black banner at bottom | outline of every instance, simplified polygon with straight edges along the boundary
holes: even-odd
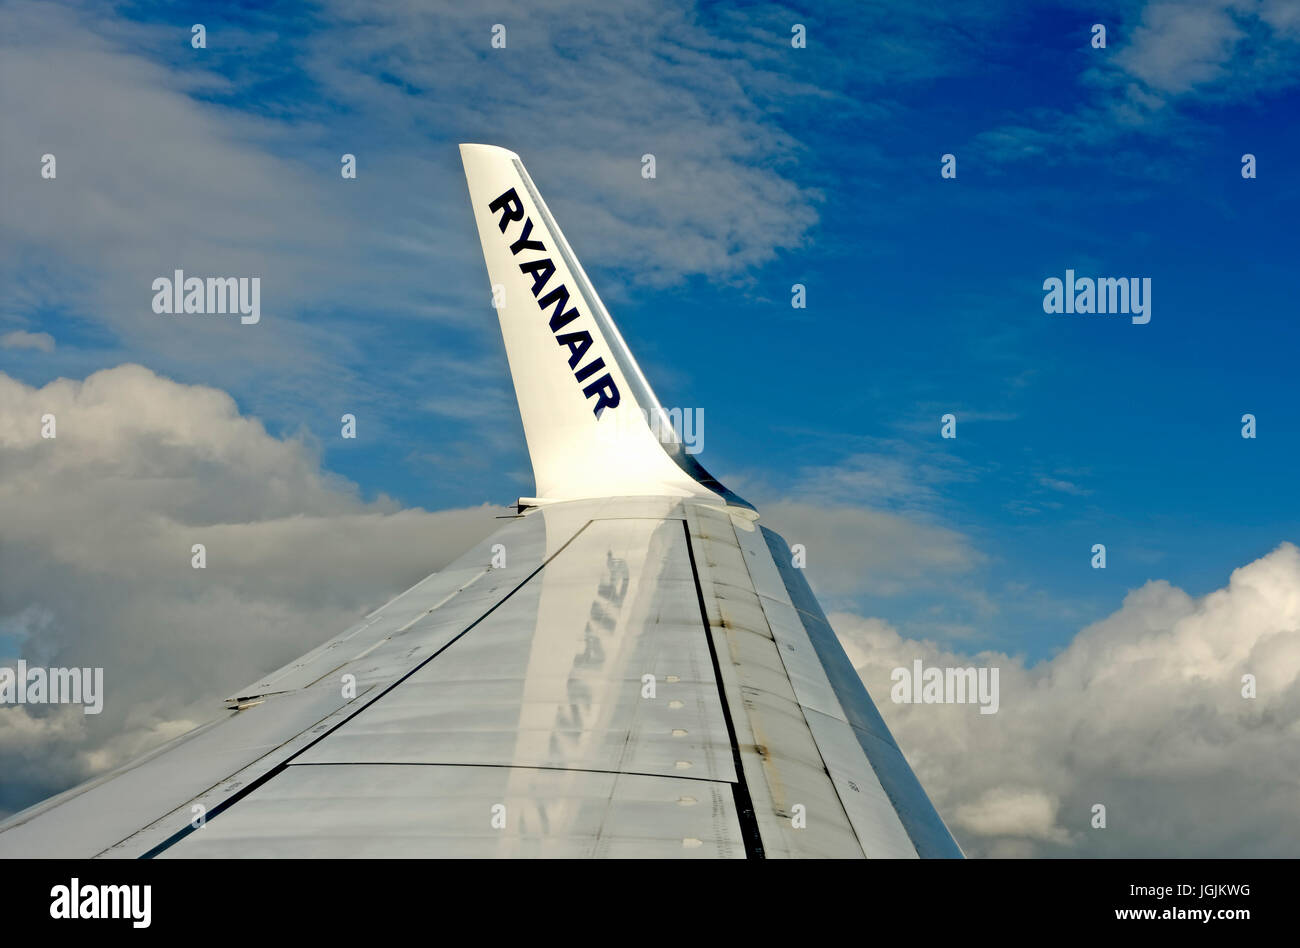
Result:
[[[346,939],[413,930],[459,937],[465,924],[544,937],[568,932],[593,937],[653,937],[753,930],[771,939],[773,923],[803,926],[799,939],[879,936],[882,925],[911,931],[919,941],[948,932],[978,935],[1107,929],[1183,936],[1196,931],[1229,938],[1262,923],[1270,928],[1286,923],[1297,862],[1288,860],[912,861],[825,862],[537,861],[109,861],[35,860],[0,862],[0,902],[7,936],[51,927],[130,938],[154,933],[248,940],[327,933]]]

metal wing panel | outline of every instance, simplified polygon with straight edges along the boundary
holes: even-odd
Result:
[[[917,858],[919,854],[894,806],[869,761],[864,763],[864,752],[851,727],[837,718],[806,708],[804,714],[810,728],[864,853],[871,858]]]
[[[0,827],[0,857],[32,856],[85,858],[96,855],[177,808],[184,806],[182,825],[190,820],[189,802],[225,778],[273,752],[279,746],[347,703],[336,688],[318,688],[274,697],[265,703],[206,725],[105,776],[15,815]]]
[[[96,855],[165,821],[165,829],[153,834],[166,838],[190,825],[190,805],[208,798],[238,772],[253,781],[280,764],[275,752],[355,700],[361,705],[375,695],[366,693],[377,683],[386,684],[413,667],[501,600],[536,570],[548,552],[556,551],[585,524],[584,511],[569,509],[542,521],[514,520],[449,567],[462,575],[467,564],[481,559],[494,541],[507,540],[516,553],[508,569],[491,570],[492,581],[478,584],[475,594],[446,599],[439,584],[427,578],[371,616],[386,615],[389,621],[359,659],[339,667],[333,657],[323,658],[324,648],[315,650],[316,663],[292,662],[277,679],[259,703],[206,724],[112,772],[19,813],[0,825],[0,856],[24,855],[87,857]],[[346,670],[357,674],[356,699],[345,698],[339,681]],[[310,682],[334,669],[339,676],[310,687]]]
[[[737,748],[766,857],[821,857],[860,858],[864,855],[788,678],[776,672],[781,663],[770,628],[750,611],[752,627],[732,625],[724,612],[723,600],[758,602],[728,514],[723,510],[692,504],[686,508],[703,608],[720,662],[719,670],[726,698],[732,710]],[[797,805],[808,819],[804,828],[796,827]]]
[[[692,505],[689,509],[701,576],[709,576],[705,608],[714,635],[721,637],[731,659],[759,762],[750,781],[756,799],[770,799],[770,814],[755,806],[764,839],[779,833],[794,856],[807,851],[807,828],[790,835],[786,828],[791,809],[799,804],[807,827],[828,820],[855,839],[859,856],[913,858],[920,854],[961,855],[898,750],[825,620],[802,613],[789,589],[791,571],[803,585],[797,594],[799,606],[818,608],[799,571],[785,566],[789,552],[772,532],[757,527],[751,514]],[[803,800],[789,794],[792,784],[815,796]],[[807,771],[820,765],[822,780],[810,780]],[[742,746],[742,758],[749,772],[749,748]],[[871,727],[869,732],[854,728],[855,721]],[[779,729],[779,739],[766,740],[769,733]]]
[[[908,764],[826,619],[801,570],[792,567],[789,547],[781,537],[769,529],[760,527],[759,531],[767,547],[770,560],[777,568],[786,590],[785,602],[794,607],[803,629],[823,668],[826,680],[834,692],[842,713],[832,717],[845,720],[851,727],[865,757],[918,855],[925,858],[961,858],[963,854]],[[762,561],[761,550],[751,544],[751,560]]]
[[[767,593],[758,595],[782,664],[779,674],[788,678],[840,800],[866,856],[913,858],[918,854],[895,809],[854,735],[821,661],[786,594],[780,571],[757,526],[747,518],[731,517],[735,535],[751,573],[755,590]]]
[[[728,783],[583,771],[457,766],[293,765],[200,833],[193,833],[164,853],[164,857],[426,857],[432,854],[444,857],[710,857],[743,858],[745,854]]]
[[[371,696],[368,690],[358,693],[356,698],[247,766],[231,774],[141,829],[105,850],[96,854],[97,858],[145,858],[167,847],[171,842],[192,830],[199,821],[194,816],[202,812],[203,818],[220,813],[255,787],[268,780],[286,762],[353,713],[355,704],[361,704]],[[325,690],[325,686],[317,686],[316,690]]]
[[[535,570],[559,547],[560,524],[548,525],[539,518],[515,518],[439,572],[435,572],[368,615],[353,627],[272,673],[234,692],[232,697],[253,697],[302,688],[347,664],[363,658],[392,639],[409,631],[417,623],[425,627],[447,621],[450,603],[460,616],[472,614],[476,605],[490,606]],[[493,548],[500,544],[507,549],[505,567],[493,569]],[[583,523],[572,522],[566,540],[580,529]],[[444,610],[432,621],[425,619],[439,610]],[[456,625],[454,618],[444,624]]]
[[[698,616],[684,534],[677,520],[594,520],[523,589],[466,636],[303,756],[303,763],[386,762],[541,767],[690,775],[733,781],[732,754]],[[645,675],[654,675],[655,698],[644,697]]]
[[[644,518],[592,520],[503,603],[314,744],[204,827],[171,842],[165,855],[280,854],[345,855],[745,855],[733,794],[734,759],[698,606],[685,534],[678,504],[628,504]],[[545,507],[524,518],[572,524],[597,512],[617,513],[619,505]],[[496,830],[486,818],[495,799],[521,820]],[[656,676],[654,694],[644,692],[646,673]]]

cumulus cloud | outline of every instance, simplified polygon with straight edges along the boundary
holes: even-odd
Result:
[[[322,471],[316,449],[304,438],[275,438],[218,389],[178,384],[135,364],[97,372],[82,381],[59,379],[37,389],[0,374],[0,663],[22,657],[35,665],[104,668],[105,706],[100,716],[84,716],[79,708],[30,706],[0,709],[0,813],[12,811],[88,777],[215,715],[225,694],[336,634],[364,613],[450,561],[497,526],[490,507],[432,513],[360,497],[353,484]],[[206,546],[207,569],[191,568],[191,546]],[[55,439],[41,437],[44,415],[54,415]]]
[[[1115,613],[1083,629],[1057,656],[1028,668],[1022,659],[995,651],[964,655],[929,642],[905,639],[885,621],[841,613],[830,616],[846,650],[926,788],[969,855],[1194,856],[1295,856],[1300,844],[1300,686],[1300,548],[1285,542],[1270,553],[1233,571],[1226,587],[1196,598],[1164,581],[1151,581],[1130,593]],[[890,700],[891,672],[920,658],[926,667],[999,666],[1000,710],[983,716],[974,705],[896,704]],[[1095,804],[1106,806],[1107,829],[1090,827]],[[1243,698],[1244,675],[1256,679],[1257,698]]]

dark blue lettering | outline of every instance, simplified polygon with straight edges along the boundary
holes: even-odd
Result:
[[[611,375],[607,374],[583,389],[584,395],[589,398],[598,394],[598,401],[593,411],[598,419],[605,408],[615,408],[619,403],[620,395]]]
[[[491,212],[503,212],[499,224],[501,232],[505,232],[509,221],[518,221],[524,217],[524,210],[522,202],[512,187],[488,205]]]
[[[519,265],[521,272],[533,274],[533,283],[532,292],[535,297],[539,294],[556,270],[555,266],[549,258],[540,259]]]
[[[509,246],[513,255],[517,255],[522,249],[528,249],[542,251],[546,250],[545,246],[539,241],[533,241],[529,239],[533,227],[533,223],[529,217],[526,221],[520,237]]]
[[[575,377],[579,382],[584,381],[593,374],[605,366],[603,359],[598,357],[586,366],[575,373]]]
[[[569,346],[570,352],[568,363],[570,368],[575,368],[592,344],[592,339],[589,333],[585,331],[557,335],[556,339],[558,344]]]
[[[539,306],[544,311],[548,306],[555,304],[555,310],[549,321],[549,325],[552,332],[556,332],[578,317],[578,311],[574,309],[563,311],[569,300],[569,293],[566,286],[562,284],[537,301]]]

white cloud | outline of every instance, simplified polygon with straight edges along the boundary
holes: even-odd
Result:
[[[0,373],[0,660],[21,657],[43,665],[104,667],[106,699],[103,714],[87,717],[76,708],[9,708],[0,713],[0,812],[14,809],[70,785],[218,712],[225,694],[345,629],[356,617],[450,561],[497,526],[491,507],[433,513],[360,498],[354,486],[321,470],[318,457],[306,440],[273,438],[223,391],[171,382],[138,365],[123,365],[78,381],[61,379],[35,389]],[[190,568],[193,543],[207,546],[207,570]],[[41,438],[41,415],[55,414],[57,438]]]
[[[795,488],[800,498],[836,505],[850,503],[906,511],[932,511],[942,505],[941,489],[954,483],[973,480],[974,476],[970,465],[956,457],[934,450],[924,451],[913,441],[880,439],[873,442],[872,450],[851,453],[833,465],[803,467],[799,469]]]
[[[34,349],[48,353],[54,351],[55,343],[53,336],[43,332],[33,333],[21,330],[14,330],[0,336],[0,348],[9,349]]]
[[[547,11],[510,11],[510,49],[489,49],[491,18],[478,8],[447,8],[432,18],[422,6],[327,3],[306,32],[284,29],[278,53],[260,36],[209,23],[207,51],[191,51],[184,27],[81,15],[70,8],[20,1],[0,8],[0,86],[24,91],[8,97],[0,163],[13,170],[0,237],[13,241],[12,274],[24,310],[64,304],[110,326],[138,354],[202,362],[229,355],[262,367],[292,348],[302,362],[323,348],[355,345],[355,325],[323,328],[321,311],[347,307],[372,313],[377,299],[386,311],[462,325],[489,321],[482,271],[455,143],[478,138],[519,150],[588,267],[616,268],[630,278],[670,284],[695,274],[729,281],[799,243],[816,220],[818,194],[777,171],[801,150],[746,88],[782,50],[722,38],[696,21],[688,7],[555,5]],[[261,275],[264,320],[256,333],[229,333],[221,321],[186,321],[169,330],[149,310],[151,280],[179,266],[196,275]],[[295,103],[242,104],[235,96],[269,75],[319,87]],[[359,157],[356,182],[339,178],[339,155],[348,150]],[[234,80],[220,70],[233,48],[251,52]],[[41,179],[37,158],[48,151],[59,161],[56,180]],[[641,156],[649,150],[659,159],[656,180],[641,178]],[[601,285],[612,295],[619,287],[607,275]],[[573,35],[601,37],[574,47]]]
[[[1166,104],[1191,97],[1213,101],[1242,101],[1262,92],[1293,86],[1300,78],[1300,18],[1294,5],[1281,0],[1194,0],[1160,0],[1142,5],[1132,28],[1114,33],[1115,55],[1089,77],[1108,92],[1108,98],[1123,98],[1115,104],[1115,116],[1140,122],[1159,114]]]
[[[1234,8],[1241,9],[1240,2],[1193,3],[1150,3],[1143,11],[1140,25],[1133,32],[1131,40],[1115,55],[1119,66],[1152,89],[1162,93],[1180,94],[1224,78],[1227,65],[1232,60],[1238,43],[1245,35],[1232,16]]]
[[[958,804],[952,814],[952,824],[983,837],[1006,837],[1062,843],[1068,841],[1068,835],[1057,823],[1059,801],[1053,796],[1037,790],[999,787],[988,790],[976,800]]]
[[[322,297],[312,280],[346,257],[347,244],[319,181],[303,175],[297,163],[271,155],[294,141],[287,128],[194,99],[224,83],[191,59],[189,69],[177,68],[164,58],[143,54],[163,39],[157,27],[102,22],[58,5],[18,2],[0,11],[4,53],[0,73],[5,86],[24,93],[5,97],[7,129],[0,156],[13,174],[2,234],[40,265],[14,267],[41,287],[37,302],[47,306],[56,287],[48,271],[65,255],[76,265],[78,297],[96,302],[87,314],[129,334],[141,322],[152,330],[150,281],[178,266],[213,274],[263,274],[265,284],[295,284],[294,302]],[[37,158],[46,152],[56,156],[57,178],[42,179]]]
[[[787,24],[776,27],[764,42],[708,27],[691,5],[643,1],[617,4],[555,3],[539,9],[452,7],[431,18],[421,4],[374,5],[343,0],[326,5],[335,27],[311,38],[306,66],[336,100],[366,115],[402,115],[404,124],[451,130],[461,139],[505,145],[521,154],[573,245],[587,263],[616,268],[631,280],[670,285],[694,274],[729,281],[774,258],[778,250],[800,246],[817,219],[818,191],[798,185],[782,173],[803,147],[766,114],[759,89],[772,89],[774,70],[783,76],[785,98],[822,94],[791,79],[781,59],[789,52]],[[489,25],[498,21],[507,27],[507,49],[491,49]],[[656,156],[656,178],[642,178],[642,155]],[[412,51],[437,49],[437,56],[412,55]]]
[[[767,72],[789,49],[786,37],[774,33],[767,48],[743,34],[731,40],[701,22],[690,6],[558,4],[489,17],[481,8],[447,8],[433,18],[420,5],[327,3],[306,23],[247,11],[231,23],[208,24],[208,50],[191,50],[187,25],[82,13],[73,7],[20,1],[0,5],[0,89],[23,91],[6,97],[0,163],[8,172],[0,270],[18,326],[39,319],[69,350],[65,371],[81,372],[130,357],[177,377],[203,380],[233,392],[261,418],[296,424],[335,400],[375,425],[402,424],[392,404],[420,405],[428,395],[421,357],[430,352],[494,361],[498,388],[507,376],[455,143],[483,139],[519,150],[601,291],[614,304],[628,282],[671,284],[696,276],[729,283],[802,243],[818,218],[818,192],[795,181],[802,147],[764,107],[778,83],[787,99],[800,85]],[[251,328],[223,319],[161,317],[151,312],[152,281],[180,267],[192,276],[260,276],[262,321]],[[427,443],[466,443],[497,461],[509,453],[491,434],[501,420],[517,425],[510,401],[475,393],[422,423]],[[491,51],[489,26],[503,18],[509,25],[510,49]],[[641,178],[641,156],[649,150],[658,158],[658,178]],[[338,156],[356,154],[358,178],[342,180]],[[58,178],[41,178],[39,156],[56,155]],[[66,317],[77,331],[70,346],[56,327]]]
[[[931,596],[935,599],[922,617],[914,614],[912,627],[963,639],[975,633],[968,620],[998,612],[998,607],[971,577],[990,561],[969,535],[946,524],[942,487],[974,477],[969,464],[940,452],[923,453],[913,444],[898,440],[866,439],[871,449],[852,452],[834,464],[798,466],[780,488],[762,479],[727,478],[727,484],[758,506],[764,522],[790,543],[805,547],[807,578],[825,608],[861,609],[865,601],[881,597]]]
[[[1163,581],[1151,581],[1128,595],[1119,611],[1083,629],[1061,653],[1030,668],[1019,658],[1000,653],[959,654],[928,642],[903,639],[887,622],[840,613],[830,618],[854,663],[923,783],[970,855],[1220,856],[1294,856],[1300,849],[1300,813],[1293,804],[1300,791],[1300,548],[1285,542],[1271,553],[1234,571],[1227,586],[1197,599]],[[920,658],[927,667],[983,665],[1000,667],[1000,711],[982,716],[973,705],[903,705],[890,702],[890,671]],[[1108,829],[1091,829],[1092,806],[1106,805]],[[1257,676],[1258,698],[1242,698],[1244,674]]]
[[[983,561],[983,557],[963,534],[946,527],[928,524],[893,513],[854,506],[824,504],[799,500],[777,500],[761,502],[762,520],[791,543],[805,545],[809,579],[819,596],[833,598],[869,595],[893,595],[935,585],[955,575],[962,575]]]
[[[1242,100],[1262,90],[1293,85],[1300,77],[1300,10],[1287,0],[1200,0],[1194,2],[1160,0],[1143,6],[1138,24],[1116,54],[1115,64],[1125,76],[1138,80],[1142,88],[1128,90],[1135,104],[1157,107],[1163,100],[1196,94],[1219,100]]]
[[[1109,21],[1108,50],[1086,50],[1090,65],[1081,75],[1088,92],[1072,110],[1033,109],[1016,121],[978,133],[971,142],[978,153],[999,164],[1023,160],[1052,164],[1089,160],[1102,148],[1109,163],[1127,174],[1146,176],[1162,173],[1142,156],[1126,156],[1112,147],[1117,138],[1130,133],[1159,135],[1164,142],[1179,141],[1199,146],[1198,113],[1184,106],[1238,104],[1294,87],[1300,80],[1300,12],[1294,3],[1283,0],[1160,0],[1130,4]],[[1060,148],[1062,141],[1084,147]]]

